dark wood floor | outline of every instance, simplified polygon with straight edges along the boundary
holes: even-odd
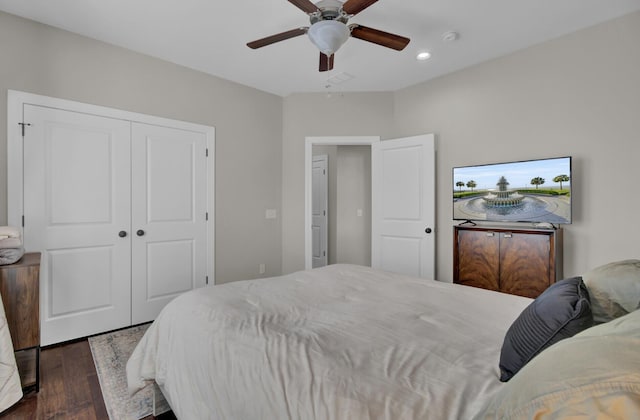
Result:
[[[31,420],[49,419],[108,420],[108,417],[88,342],[87,339],[44,349],[41,353],[41,368],[40,389],[39,393],[31,392],[27,393],[20,401],[0,415],[1,419]],[[170,420],[176,418],[171,412],[158,417],[148,416],[143,420]]]

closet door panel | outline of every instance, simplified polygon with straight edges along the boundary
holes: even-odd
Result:
[[[169,301],[186,291],[206,284],[206,183],[206,137],[203,133],[140,123],[132,123],[132,227],[134,234],[132,241],[132,323],[136,324],[152,320]]]
[[[24,136],[24,245],[29,252],[42,251],[40,276],[41,286],[41,322],[42,346],[129,325],[130,319],[130,122],[64,110],[24,104],[24,120],[30,124]],[[127,233],[125,237],[118,236],[121,231]]]

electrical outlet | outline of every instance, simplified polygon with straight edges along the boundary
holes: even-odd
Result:
[[[261,263],[263,264],[259,264],[259,274],[264,274],[266,272],[266,268],[265,264]]]

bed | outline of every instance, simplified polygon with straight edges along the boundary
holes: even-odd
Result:
[[[0,413],[10,407],[22,398],[23,393],[12,342],[2,299],[0,295]]]
[[[178,419],[443,419],[512,418],[508,414],[522,409],[522,404],[513,409],[506,406],[517,397],[505,397],[517,381],[500,382],[501,349],[512,326],[536,300],[465,286],[416,278],[352,265],[333,265],[327,267],[266,279],[243,281],[191,291],[173,300],[148,329],[126,365],[129,389],[133,394],[151,381],[156,381]],[[527,385],[528,366],[515,376]],[[628,409],[640,413],[640,404],[633,398]]]

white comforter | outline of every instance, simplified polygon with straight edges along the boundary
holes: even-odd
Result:
[[[0,295],[0,413],[10,407],[22,398],[23,394],[12,342],[9,329],[6,318],[4,306]]]
[[[127,364],[128,388],[133,392],[145,385],[145,381],[154,380],[159,384],[178,418],[186,420],[217,419],[231,420],[330,419],[470,419],[500,387],[498,364],[501,345],[508,326],[532,300],[525,298],[463,286],[409,277],[351,265],[334,265],[274,278],[238,282],[199,289],[182,295],[167,305],[143,337]]]

